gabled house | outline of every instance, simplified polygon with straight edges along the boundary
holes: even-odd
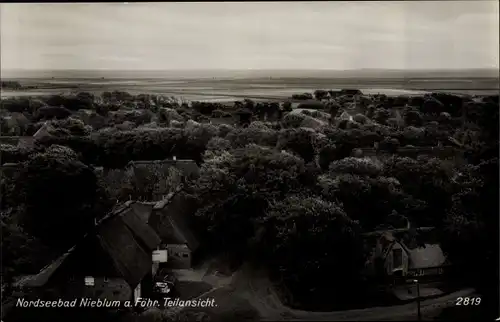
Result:
[[[22,168],[20,163],[5,163],[0,165],[0,171],[1,175],[6,177],[9,178],[16,179],[18,178]]]
[[[172,193],[163,200],[155,204],[147,223],[152,227],[161,239],[161,249],[166,249],[168,253],[168,268],[180,269],[191,268],[193,253],[199,248],[199,243],[189,226],[189,215],[193,212],[192,203],[185,195],[181,194],[181,188]]]
[[[363,93],[358,89],[341,89],[339,94],[342,95],[362,95]]]
[[[153,190],[150,195],[143,197],[149,201],[159,201],[165,198],[168,191],[187,180],[199,177],[199,168],[195,161],[191,160],[180,160],[175,158],[168,160],[142,161],[130,161],[124,171],[130,171],[133,175],[134,185],[138,191],[149,191],[148,187],[154,185],[158,188]]]
[[[32,148],[34,144],[34,138],[31,136],[0,136],[0,144],[4,144],[14,146],[12,147],[25,148]]]
[[[418,245],[409,242],[405,242],[401,235],[408,231],[407,229],[396,229],[383,232],[378,232],[370,237],[375,238],[375,245],[371,251],[366,264],[366,271],[367,275],[392,278],[423,277],[427,279],[435,278],[443,274],[448,266],[450,265],[439,244],[431,242]]]
[[[158,257],[163,257],[159,266],[166,268],[177,269],[186,269],[191,268],[193,254],[199,247],[199,243],[197,239],[190,228],[189,219],[190,215],[195,211],[192,200],[181,192],[184,187],[180,186],[173,192],[172,192],[160,201],[156,202],[149,202],[129,201],[123,205],[133,210],[141,220],[154,230],[161,241],[155,252]],[[162,255],[161,251],[166,251],[166,254]]]
[[[43,124],[32,137],[33,137],[33,140],[39,140],[45,137],[49,137],[53,135],[50,133],[53,129],[51,125],[50,125],[48,121],[47,121],[43,123]]]
[[[243,107],[241,108],[240,108],[233,114],[239,118],[239,124],[242,125],[248,125],[251,123],[253,115],[253,113],[250,109]]]
[[[106,299],[112,301],[134,300],[141,296],[144,290],[148,291],[152,289],[153,261],[152,253],[160,243],[160,239],[156,234],[139,216],[133,208],[124,206],[117,209],[97,223],[94,230],[90,232],[76,245],[52,263],[43,269],[38,274],[21,278],[13,285],[26,293],[34,292],[39,297],[46,299],[69,298],[67,299],[81,298]]]
[[[127,168],[132,168],[137,175],[141,175],[141,171],[145,171],[151,166],[156,166],[160,168],[163,172],[167,172],[169,168],[173,167],[177,169],[182,172],[185,177],[194,178],[199,176],[200,171],[198,166],[194,160],[182,159],[177,159],[175,156],[171,159],[162,160],[144,161],[131,161],[127,164]]]

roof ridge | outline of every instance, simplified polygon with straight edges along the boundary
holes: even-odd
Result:
[[[177,162],[181,161],[186,162],[195,162],[195,160],[191,159],[175,159],[171,158],[173,159],[165,159],[147,160],[133,160],[128,162],[128,165],[137,164],[141,164],[158,163],[162,163]]]
[[[179,186],[173,191],[169,192],[166,197],[159,201],[154,204],[153,209],[154,210],[162,209],[163,208],[170,203],[175,195],[184,189],[184,185],[183,184],[179,184]]]

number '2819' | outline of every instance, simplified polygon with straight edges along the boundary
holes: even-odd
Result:
[[[479,297],[458,297],[456,300],[455,304],[457,305],[468,306],[479,305],[481,302],[481,298]]]

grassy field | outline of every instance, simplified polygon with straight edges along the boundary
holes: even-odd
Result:
[[[1,97],[18,96],[32,96],[83,91],[95,93],[117,90],[127,91],[133,94],[146,93],[180,97],[188,100],[221,101],[236,100],[246,98],[269,100],[281,100],[289,97],[295,93],[312,92],[317,89],[328,89],[357,88],[368,94],[383,93],[389,95],[412,94],[420,94],[431,91],[443,91],[473,94],[498,94],[499,83],[497,78],[384,78],[270,78],[226,79],[161,79],[157,78],[143,79],[83,79],[79,78],[55,79],[50,78],[28,79],[17,79],[25,86],[36,86],[38,89],[20,90],[2,90]]]

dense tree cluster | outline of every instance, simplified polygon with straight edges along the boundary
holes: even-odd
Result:
[[[22,87],[22,85],[17,81],[1,81],[0,84],[0,88],[5,89],[11,89],[15,90],[23,88]]]
[[[44,125],[48,134],[37,139],[33,147],[17,147],[1,144],[2,164],[14,162],[21,164],[19,177],[3,178],[2,228],[9,234],[8,245],[13,245],[33,236],[52,249],[63,249],[77,238],[117,200],[146,199],[165,194],[180,181],[178,173],[167,173],[151,168],[144,185],[137,185],[132,171],[122,169],[133,160],[194,159],[201,167],[200,178],[186,182],[186,191],[196,203],[196,211],[191,218],[194,226],[211,252],[224,252],[236,261],[253,261],[265,266],[287,291],[290,302],[308,305],[327,294],[340,306],[348,302],[347,285],[360,285],[364,258],[360,233],[391,224],[395,216],[415,226],[436,226],[440,231],[441,241],[450,258],[465,275],[478,267],[495,266],[498,210],[498,96],[464,97],[447,94],[435,94],[418,97],[365,95],[356,90],[331,91],[318,90],[313,93],[298,94],[291,98],[302,102],[297,112],[290,103],[241,101],[229,106],[220,103],[186,102],[154,95],[134,95],[124,92],[106,92],[99,96],[89,93],[41,98],[2,99],[2,135],[31,135]],[[8,266],[12,272],[23,265],[13,260],[19,250],[9,246]],[[482,281],[472,280],[485,294],[490,291]],[[105,167],[107,175],[97,175],[94,167]],[[451,149],[456,154],[444,155],[444,148]],[[37,241],[22,242],[29,248]]]

